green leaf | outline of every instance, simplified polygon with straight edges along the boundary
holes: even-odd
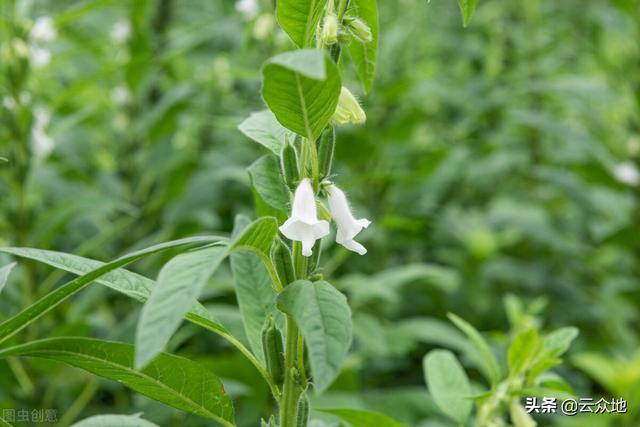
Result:
[[[1,417],[0,418],[0,427],[14,427],[6,421]]]
[[[406,427],[406,426],[381,413],[356,409],[320,409],[319,411],[337,416],[352,427],[369,427],[373,426],[380,427]]]
[[[276,300],[277,296],[268,273],[261,260],[256,254],[248,252],[239,252],[231,255],[231,266],[233,274],[237,299],[245,330],[251,349],[258,359],[264,364],[264,356],[262,348],[261,331],[266,317],[276,311]],[[234,229],[239,229],[249,221],[245,217],[238,216]]]
[[[463,26],[466,27],[470,22],[474,12],[477,4],[477,0],[457,0],[462,14]]]
[[[510,413],[511,419],[515,427],[535,427],[538,425],[530,416],[525,409],[517,399],[512,399],[510,406]]]
[[[0,343],[11,337],[57,306],[62,302],[85,287],[93,281],[110,272],[144,257],[167,249],[197,244],[218,243],[224,239],[214,236],[212,237],[194,237],[172,241],[156,245],[128,254],[89,272],[61,286],[11,318],[6,320],[0,324]],[[24,248],[0,248],[0,252],[10,253],[19,255],[23,253],[27,254],[35,250]]]
[[[266,155],[261,157],[248,168],[252,184],[255,190],[267,204],[276,209],[285,212],[289,212],[290,196],[290,192],[283,180],[281,175],[279,162],[277,157],[272,155]]]
[[[153,289],[150,297],[143,307],[137,327],[135,342],[136,346],[135,363],[136,368],[142,368],[161,351],[178,328],[183,318],[196,301],[208,279],[215,271],[227,254],[227,247],[212,247],[179,255],[169,261],[160,271],[157,282]]]
[[[10,274],[12,270],[16,265],[16,263],[14,262],[0,268],[0,291],[1,293],[8,280]]]
[[[508,365],[511,377],[516,376],[526,370],[530,363],[536,355],[536,353],[540,345],[536,329],[535,328],[531,328],[518,333],[509,347],[507,359],[508,359]]]
[[[543,342],[543,350],[554,357],[558,357],[565,353],[569,348],[574,339],[579,335],[579,330],[574,327],[564,327],[550,333],[545,336]]]
[[[245,135],[254,141],[262,145],[273,152],[275,155],[279,155],[286,137],[293,137],[293,134],[281,125],[277,120],[274,114],[269,110],[261,110],[263,111],[254,112],[237,127]]]
[[[6,252],[13,255],[38,261],[76,275],[84,275],[103,267],[105,263],[91,259],[60,252],[27,248],[3,248],[0,252]],[[150,297],[154,281],[148,278],[124,269],[118,269],[102,275],[95,282],[115,290],[143,303]],[[214,332],[224,334],[228,333],[205,308],[196,302],[186,318],[190,321]]]
[[[377,0],[350,0],[349,7],[353,14],[363,20],[369,26],[372,36],[372,41],[365,43],[354,37],[349,48],[356,70],[357,75],[364,88],[365,92],[369,92],[372,88],[376,70],[378,45],[379,41],[379,22],[378,15]]]
[[[292,317],[302,332],[308,349],[311,368],[313,375],[313,381],[315,389],[320,392],[325,390],[338,375],[350,346],[352,338],[352,331],[351,312],[345,296],[328,283],[324,281],[314,282],[300,280],[288,285],[278,298],[278,307]]]
[[[299,48],[303,48],[310,47],[319,21],[322,16],[327,0],[278,0],[276,10],[277,18],[280,25]]]
[[[146,396],[181,410],[214,420],[225,426],[234,426],[234,414],[232,400],[226,393],[220,380],[207,369],[198,364],[187,359],[168,354],[162,353],[143,370],[133,369],[134,347],[127,344],[84,338],[62,337],[35,341],[1,350],[0,357],[17,356],[39,357],[63,362],[103,377],[117,381]]]
[[[98,415],[85,419],[73,424],[71,427],[112,427],[116,426],[121,427],[158,427],[157,425],[149,421],[142,419],[139,414],[135,415],[116,415],[106,414],[104,415]]]
[[[269,262],[270,251],[278,232],[278,225],[277,220],[273,217],[261,217],[248,226],[236,237],[232,240],[229,246],[230,253],[242,250],[247,250],[255,253]]]
[[[433,350],[424,357],[423,362],[423,366],[426,382],[434,401],[441,411],[461,425],[465,423],[471,412],[472,408],[472,402],[468,397],[472,394],[469,381],[464,370],[453,353],[446,350]]]
[[[452,313],[448,313],[448,318],[461,330],[462,330],[473,343],[479,352],[481,357],[480,362],[482,363],[479,367],[493,385],[497,384],[500,380],[502,375],[500,367],[492,350],[479,332],[470,324],[461,318]]]
[[[280,54],[270,59],[262,69],[263,79],[262,96],[281,124],[292,131],[313,140],[318,137],[335,112],[341,88],[341,80],[337,67],[324,51],[313,49],[306,49]]]

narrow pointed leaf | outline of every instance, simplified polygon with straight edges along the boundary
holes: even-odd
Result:
[[[319,411],[337,416],[352,427],[369,427],[373,426],[380,427],[406,427],[406,425],[402,424],[383,414],[377,412],[354,409],[320,409]]]
[[[338,375],[348,352],[352,338],[352,329],[351,312],[345,296],[328,283],[324,281],[314,282],[299,280],[288,285],[278,298],[278,305],[280,309],[292,317],[303,334],[308,351],[315,389],[319,392],[324,391]]]
[[[220,380],[208,370],[198,364],[187,359],[164,353],[160,355],[143,370],[133,369],[134,347],[127,344],[84,338],[63,337],[35,341],[1,350],[0,357],[17,356],[36,357],[60,361],[103,377],[117,381],[146,396],[181,410],[214,420],[225,426],[234,426],[234,413],[231,398],[227,395]]]
[[[377,0],[351,0],[349,6],[353,15],[358,17],[368,25],[371,31],[372,40],[366,43],[354,38],[349,46],[349,50],[355,66],[357,75],[366,93],[371,90],[375,76],[377,61],[377,54],[379,39],[379,20],[378,15]]]
[[[16,265],[16,263],[14,262],[0,268],[0,291],[1,293],[8,280],[10,274],[12,270]]]
[[[284,53],[271,58],[262,69],[263,81],[262,94],[265,101],[281,124],[292,131],[313,140],[317,138],[334,113],[337,105],[341,87],[341,80],[337,67],[324,51],[313,49],[306,49],[297,51]]]
[[[82,289],[95,280],[108,273],[144,257],[168,249],[183,246],[220,242],[221,238],[217,237],[196,237],[172,241],[160,244],[128,254],[87,273],[71,281],[51,292],[16,315],[6,320],[0,324],[0,342],[3,342],[32,323],[40,317],[50,311],[62,302]],[[22,248],[0,248],[0,252],[10,253],[30,250]]]
[[[310,47],[312,40],[326,4],[327,0],[278,0],[276,11],[278,21],[280,25],[299,48]]]
[[[477,4],[477,0],[458,0],[459,7],[462,15],[463,26],[466,27],[470,22],[474,12]]]

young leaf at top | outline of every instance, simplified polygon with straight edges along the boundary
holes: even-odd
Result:
[[[427,354],[423,360],[423,364],[425,377],[429,390],[437,406],[448,416],[463,426],[472,411],[472,402],[469,398],[472,394],[469,381],[464,370],[453,353],[446,350],[434,350]]]
[[[0,268],[0,291],[1,293],[8,280],[10,274],[12,270],[16,265],[16,263],[14,262]]]
[[[515,376],[523,372],[527,368],[534,357],[535,356],[540,344],[536,328],[531,328],[520,332],[516,335],[508,349],[508,362],[509,372],[511,376]]]
[[[299,48],[306,48],[311,46],[318,22],[322,16],[327,0],[278,0],[276,6],[276,13],[279,24]]]
[[[63,362],[103,377],[117,381],[146,396],[181,410],[214,420],[227,427],[234,426],[234,411],[232,401],[220,380],[207,369],[196,363],[184,358],[162,353],[143,370],[133,369],[134,349],[132,345],[89,338],[61,337],[40,340],[0,350],[0,357],[17,356],[39,357]]]
[[[352,329],[351,312],[345,296],[328,283],[324,281],[314,282],[299,280],[288,285],[278,298],[278,307],[292,317],[302,332],[308,349],[314,387],[319,392],[324,391],[338,375],[350,346],[352,338]]]
[[[477,4],[477,0],[458,0],[459,7],[462,15],[463,25],[465,28],[470,22],[472,17],[475,10]]]
[[[112,427],[116,426],[121,427],[158,427],[156,424],[141,418],[139,414],[135,415],[124,415],[107,414],[103,415],[98,415],[85,419],[73,424],[71,427]]]
[[[179,326],[184,316],[194,304],[207,281],[217,268],[225,257],[227,252],[227,247],[213,247],[179,255],[169,261],[161,270],[150,297],[143,307],[136,331],[136,344],[135,365],[137,369],[143,367],[161,351]]]
[[[320,409],[319,411],[337,416],[347,423],[352,427],[369,427],[373,426],[380,427],[406,427],[406,426],[381,413],[356,409]]]
[[[368,43],[354,38],[349,46],[349,50],[355,66],[357,75],[364,88],[365,92],[369,92],[372,88],[376,70],[378,45],[379,41],[379,20],[378,15],[377,0],[351,0],[349,4],[350,13],[359,18],[366,23],[371,31],[372,39]]]
[[[272,155],[266,155],[261,157],[248,168],[252,184],[255,190],[266,203],[275,209],[286,212],[288,212],[290,203],[290,192],[283,180],[280,171],[280,166],[277,158]]]
[[[295,133],[313,140],[317,138],[334,113],[337,105],[341,87],[341,79],[336,65],[324,51],[313,49],[305,49],[292,52],[287,52],[276,56],[270,59],[262,69],[263,77],[262,96],[281,124]]]
[[[263,111],[254,112],[237,127],[243,134],[272,151],[275,155],[279,155],[283,145],[287,136],[292,138],[293,134],[281,125],[277,120],[273,113],[269,110],[261,110]]]
[[[108,273],[144,257],[171,248],[190,245],[218,243],[225,239],[215,236],[195,237],[176,240],[156,245],[128,254],[87,273],[65,284],[53,291],[12,317],[6,320],[0,324],[0,343],[14,335],[57,306],[63,301],[79,291],[95,280]],[[28,252],[33,250],[26,248],[0,248],[0,252],[11,253],[23,251]]]

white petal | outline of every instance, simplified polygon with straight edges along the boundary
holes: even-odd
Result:
[[[367,253],[367,249],[361,244],[353,240],[348,240],[342,244],[344,247],[350,250],[359,254],[360,255],[364,255]]]
[[[336,241],[347,248],[362,255],[366,253],[366,248],[353,240],[356,235],[360,233],[363,228],[367,228],[371,223],[368,219],[355,219],[351,211],[348,201],[344,192],[334,185],[328,186],[329,198],[329,208],[332,216],[337,225],[338,229],[336,236]]]

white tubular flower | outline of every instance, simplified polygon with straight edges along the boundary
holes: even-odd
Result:
[[[336,241],[348,249],[362,255],[367,253],[366,247],[353,240],[356,235],[364,228],[366,228],[372,223],[367,219],[355,219],[352,212],[344,192],[334,185],[330,185],[327,189],[329,194],[328,202],[330,212],[338,228],[337,230]]]
[[[329,232],[329,223],[324,220],[319,220],[317,216],[317,208],[314,193],[309,179],[305,178],[299,184],[295,192],[291,215],[279,229],[289,239],[302,242],[302,254],[307,257],[312,256],[312,249],[316,240],[326,236]]]
[[[34,41],[49,42],[55,40],[57,36],[57,32],[52,18],[48,16],[42,16],[37,19],[31,29],[31,36]]]

